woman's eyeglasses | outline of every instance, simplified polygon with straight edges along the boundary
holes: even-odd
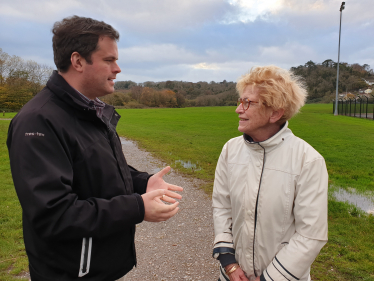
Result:
[[[251,103],[258,103],[260,102],[251,101],[246,98],[238,98],[237,102],[237,106],[239,106],[241,103],[245,112],[249,107]]]

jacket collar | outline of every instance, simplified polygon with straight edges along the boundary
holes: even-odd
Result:
[[[286,121],[281,129],[274,135],[268,139],[260,142],[254,142],[250,136],[245,134],[243,134],[243,138],[246,144],[250,149],[263,151],[264,149],[268,152],[272,151],[274,149],[284,141],[286,137],[290,134],[292,134],[291,130],[288,127],[288,121]]]
[[[99,119],[96,115],[96,111],[92,109],[79,98],[79,93],[72,87],[71,87],[61,75],[59,75],[57,71],[53,71],[53,72],[46,85],[57,97],[70,106],[74,108],[78,118],[91,121],[98,121]],[[108,125],[109,123],[115,127],[120,119],[120,115],[115,111],[114,107],[107,104],[106,103],[103,112],[102,121]]]

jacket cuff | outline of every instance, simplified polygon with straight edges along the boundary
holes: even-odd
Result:
[[[277,256],[275,256],[275,257],[271,263],[263,273],[264,277],[265,275],[265,280],[299,280],[299,278],[293,274],[290,270],[290,269],[285,268],[282,264],[277,258]]]
[[[261,273],[260,280],[261,281],[267,281],[264,276],[264,272],[262,275]]]
[[[237,263],[237,262],[234,255],[232,254],[221,254],[218,256],[218,260],[220,261],[222,268],[224,268],[228,265],[230,264]]]
[[[226,243],[232,244],[233,246],[233,238],[231,233],[221,233],[217,235],[216,236],[214,241],[214,245],[215,245],[221,242]]]
[[[145,212],[144,202],[141,196],[142,195],[140,195],[136,193],[133,194],[137,200],[138,206],[139,215],[139,219],[136,223],[136,224],[140,223],[144,220]]]

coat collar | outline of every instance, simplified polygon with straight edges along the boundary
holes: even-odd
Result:
[[[254,142],[250,136],[245,134],[243,134],[243,138],[246,144],[250,149],[263,151],[264,149],[268,152],[272,151],[274,149],[283,142],[286,138],[288,136],[292,133],[290,129],[288,127],[288,121],[286,121],[281,129],[274,135],[268,139],[260,142]]]
[[[90,108],[80,99],[78,95],[79,95],[73,87],[69,85],[63,77],[59,75],[57,71],[53,71],[53,72],[46,85],[57,97],[70,106],[73,107],[78,118],[91,121],[98,121],[99,119],[96,115],[96,111]],[[115,128],[121,116],[115,111],[114,107],[107,104],[106,103],[103,112],[102,121],[108,125],[109,122]]]

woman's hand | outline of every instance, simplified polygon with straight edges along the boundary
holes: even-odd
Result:
[[[249,280],[245,275],[243,271],[240,267],[239,265],[238,265],[237,269],[228,275],[230,279],[230,281],[249,281]],[[225,270],[226,272],[230,270],[231,269],[233,265],[231,264],[227,266],[226,265]]]

